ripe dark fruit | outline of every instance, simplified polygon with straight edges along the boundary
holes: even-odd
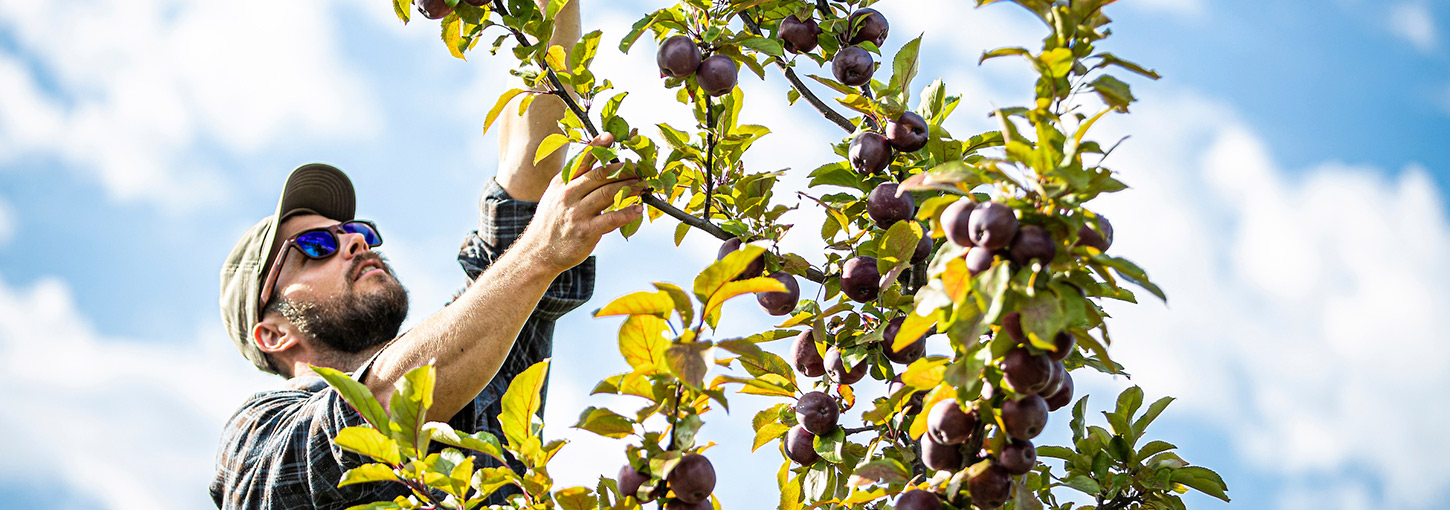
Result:
[[[737,82],[738,74],[738,69],[734,61],[729,57],[717,54],[703,60],[699,65],[696,71],[696,79],[697,83],[705,93],[711,96],[721,96],[733,90]]]
[[[835,400],[825,393],[818,391],[812,391],[801,396],[796,405],[796,417],[798,422],[808,431],[816,435],[828,435],[836,428],[839,416],[839,410]]]
[[[865,359],[858,363],[848,371],[844,365],[844,361],[836,348],[832,347],[826,351],[824,358],[824,363],[831,378],[842,384],[853,384],[861,380],[868,372]]]
[[[758,257],[753,261],[738,275],[733,280],[739,280],[757,277],[765,270],[765,261],[763,255]],[[744,241],[737,237],[726,241],[722,244],[717,254],[717,260],[723,259],[728,254],[738,250],[743,246]]]
[[[817,47],[818,43],[817,37],[822,31],[815,20],[811,17],[802,22],[795,14],[783,19],[779,27],[778,34],[783,44],[785,50],[794,53],[804,53],[812,51]]]
[[[940,221],[947,239],[960,246],[967,247],[973,246],[970,236],[969,223],[969,217],[978,204],[968,198],[961,198],[946,207],[942,212]]]
[[[799,300],[800,292],[798,284],[795,277],[788,273],[778,271],[768,276],[779,281],[787,288],[785,292],[770,291],[757,293],[756,296],[758,303],[768,314],[776,316],[788,315],[794,310]]]
[[[1076,245],[1086,246],[1090,246],[1104,252],[1111,246],[1113,238],[1113,232],[1112,227],[1108,220],[1104,217],[1098,215],[1097,219],[1100,232],[1092,229],[1086,224],[1078,231],[1078,240]]]
[[[884,15],[873,9],[865,8],[853,12],[849,19],[850,26],[855,30],[849,40],[850,45],[868,41],[880,48],[886,39],[889,31],[889,24]]]
[[[1046,265],[1056,256],[1056,245],[1048,232],[1042,227],[1035,225],[1025,225],[1020,228],[1010,244],[1010,256],[1013,261],[1025,267],[1029,265],[1032,260],[1036,260]]]
[[[885,229],[899,221],[910,219],[914,215],[915,209],[913,197],[909,192],[898,193],[898,183],[887,182],[878,185],[867,195],[867,212],[878,227]]]
[[[1045,354],[1034,355],[1024,347],[1017,347],[1006,353],[1002,366],[1005,380],[1012,386],[1013,390],[1019,393],[1034,393],[1042,389],[1051,380],[1053,363]]]
[[[1050,396],[1045,398],[1044,401],[1047,406],[1048,411],[1055,411],[1067,405],[1072,401],[1074,389],[1074,386],[1071,374],[1064,369],[1062,375],[1062,383],[1058,391]]]
[[[980,247],[971,247],[964,257],[967,269],[972,277],[991,268],[994,261],[994,256],[991,250]]]
[[[893,158],[892,148],[882,135],[872,132],[863,132],[854,138],[849,150],[849,159],[854,169],[859,173],[865,175],[875,174],[887,168]]]
[[[924,236],[919,242],[910,260],[910,264],[918,264],[926,261],[931,254],[934,247],[934,243],[931,237]]]
[[[820,460],[820,456],[814,449],[813,441],[816,437],[799,424],[790,429],[786,434],[784,443],[786,454],[793,461],[803,466],[809,466]]]
[[[958,445],[944,445],[931,440],[929,436],[924,435],[920,443],[923,464],[932,469],[939,470],[956,471],[962,467],[962,457]]]
[[[796,337],[791,346],[792,359],[795,369],[808,377],[819,377],[825,373],[823,359],[814,344],[813,331],[808,330]]]
[[[1032,470],[1036,463],[1037,457],[1035,447],[1030,441],[1020,440],[1011,440],[1003,447],[999,457],[1000,466],[1011,475],[1022,475]]]
[[[707,501],[716,484],[716,474],[709,460],[700,454],[686,454],[670,472],[667,478],[669,488],[675,493],[676,498],[688,504],[694,504]]]
[[[1014,342],[1021,344],[1028,342],[1021,325],[1021,316],[1019,312],[1013,311],[1004,315],[1002,319],[1002,328],[1006,330]]]
[[[444,0],[412,0],[418,12],[428,19],[441,19],[452,13],[454,9],[448,5]]]
[[[657,54],[657,63],[662,74],[667,77],[684,78],[695,72],[701,63],[701,54],[699,49],[690,37],[683,35],[677,35],[666,40],[659,47]]]
[[[968,487],[973,505],[983,509],[991,509],[1001,507],[1011,496],[1011,480],[1008,472],[999,465],[994,463],[984,470],[968,480]]]
[[[712,510],[713,506],[707,497],[705,500],[691,504],[679,499],[673,499],[666,503],[665,508],[667,510]]]
[[[903,152],[913,152],[925,147],[929,139],[928,135],[929,129],[927,124],[921,116],[913,112],[907,111],[896,119],[887,123],[885,131],[887,139],[894,148]]]
[[[925,335],[898,351],[893,349],[896,336],[905,318],[898,317],[890,321],[884,329],[883,334],[882,352],[890,361],[900,364],[908,364],[923,356],[925,349]]]
[[[1042,397],[1032,394],[1018,400],[1009,399],[1003,402],[1001,409],[1001,419],[1008,435],[1016,439],[1029,440],[1041,433],[1046,424],[1048,416],[1048,406]]]
[[[975,408],[966,413],[954,398],[949,398],[938,402],[929,410],[927,426],[927,434],[934,442],[952,445],[964,443],[975,431],[980,423]]]
[[[1036,393],[1045,399],[1055,393],[1061,388],[1066,371],[1061,362],[1054,361],[1052,364],[1051,376],[1047,384]]]
[[[849,46],[838,51],[832,61],[832,72],[837,81],[849,86],[861,86],[869,82],[874,72],[874,62],[870,53],[864,49],[856,46]]]
[[[984,247],[990,250],[997,250],[1007,246],[1015,235],[1018,227],[1018,221],[1010,207],[996,202],[987,202],[978,206],[971,214],[968,225],[971,241],[975,246]]]
[[[647,494],[644,499],[640,500],[637,493],[640,486],[648,481],[650,477],[646,474],[638,472],[631,466],[627,464],[620,469],[618,477],[618,484],[620,492],[625,496],[633,496],[642,503],[650,501],[654,498]]]
[[[1075,337],[1070,333],[1066,331],[1060,331],[1054,338],[1054,345],[1056,350],[1048,352],[1048,356],[1054,361],[1061,361],[1067,357],[1072,352],[1075,347]]]
[[[846,262],[843,267],[840,285],[842,292],[852,300],[863,303],[872,301],[878,296],[881,276],[877,268],[877,260],[872,257],[858,256]]]
[[[941,510],[942,506],[940,501],[934,493],[918,489],[911,489],[901,494],[895,507],[898,510]]]
[[[915,414],[919,412],[923,403],[924,396],[926,392],[922,391],[917,391],[908,396],[906,404],[902,407],[907,414]],[[888,395],[894,395],[906,385],[901,381],[899,374],[888,383]]]

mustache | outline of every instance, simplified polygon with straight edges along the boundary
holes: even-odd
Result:
[[[377,262],[388,275],[393,276],[393,272],[387,258],[378,252],[369,250],[356,255],[353,259],[348,270],[348,275],[355,275],[361,265],[371,262]]]

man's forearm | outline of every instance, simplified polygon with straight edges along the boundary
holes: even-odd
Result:
[[[493,264],[454,302],[416,326],[381,352],[364,383],[385,406],[393,391],[393,383],[409,371],[434,360],[439,383],[435,387],[433,404],[426,418],[432,421],[446,421],[477,396],[498,371],[523,325],[558,272],[529,259],[532,250],[515,248],[507,251]]]
[[[515,99],[505,110],[499,134],[500,165],[496,180],[511,196],[521,201],[537,201],[554,175],[562,169],[565,153],[561,150],[534,165],[534,157],[541,142],[551,134],[562,132],[557,125],[567,109],[560,98],[551,95],[545,95],[535,99],[523,116],[518,115],[517,107],[523,96]],[[555,17],[555,30],[549,44],[562,46],[567,54],[580,36],[580,0],[570,0]],[[536,0],[542,10],[546,7],[548,0]],[[522,83],[514,79],[514,86],[521,87]]]

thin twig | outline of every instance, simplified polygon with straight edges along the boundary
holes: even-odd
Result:
[[[704,98],[704,104],[706,111],[707,164],[706,169],[706,196],[704,202],[703,219],[710,224],[711,210],[711,204],[713,200],[714,174],[715,137],[713,131],[715,127],[715,118],[713,112],[713,107],[710,94],[706,94]]]
[[[853,132],[857,129],[849,119],[834,110],[811,91],[782,57],[776,56],[772,58],[776,66],[781,69],[784,75],[794,89],[828,120],[834,123],[848,133]],[[739,13],[747,28],[758,37],[764,34],[757,23],[745,11]]]

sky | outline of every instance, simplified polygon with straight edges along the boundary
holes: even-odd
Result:
[[[414,301],[410,325],[438,308],[464,281],[453,255],[475,222],[478,193],[497,166],[496,137],[481,135],[484,115],[507,85],[508,60],[478,52],[466,62],[449,57],[431,22],[399,23],[385,0],[207,2],[200,0],[0,0],[0,438],[0,508],[186,509],[210,507],[207,491],[221,426],[248,394],[279,387],[282,380],[255,371],[230,346],[217,312],[217,271],[238,236],[273,208],[286,172],[305,161],[327,161],[349,172],[357,187],[360,215],[379,222],[388,256]],[[1176,400],[1150,430],[1151,437],[1175,443],[1184,459],[1222,473],[1235,507],[1273,509],[1450,509],[1450,442],[1440,430],[1450,414],[1439,389],[1450,385],[1450,343],[1440,320],[1450,308],[1449,156],[1439,138],[1450,132],[1450,4],[1425,0],[1368,1],[1124,0],[1108,8],[1115,32],[1105,48],[1162,72],[1162,81],[1129,80],[1140,103],[1098,125],[1099,140],[1127,139],[1107,162],[1132,189],[1093,202],[1115,225],[1114,254],[1137,261],[1166,290],[1170,301],[1110,305],[1114,358],[1129,369],[1131,380],[1077,372],[1079,391],[1101,410],[1128,384]],[[611,235],[596,250],[600,273],[593,300],[559,322],[544,434],[571,441],[550,467],[559,485],[590,485],[622,464],[624,444],[569,428],[586,405],[633,412],[637,399],[586,395],[598,379],[627,370],[613,340],[618,319],[593,319],[588,312],[657,280],[686,284],[714,258],[717,242],[694,232],[676,249],[667,217],[627,241]],[[966,0],[880,2],[893,28],[885,52],[923,33],[922,85],[938,75],[963,101],[947,128],[960,136],[992,128],[987,110],[1029,100],[1032,75],[1019,60],[976,61],[985,48],[1034,45],[1044,32],[1034,19],[1009,4],[976,9]],[[842,133],[807,107],[786,108],[784,79],[772,70],[763,81],[745,72],[743,120],[773,127],[746,160],[752,172],[791,168],[779,192],[804,188],[808,170],[833,160],[829,147]],[[615,50],[626,26],[663,2],[633,0],[583,3],[586,28],[605,30],[595,72],[632,93],[620,112],[638,126],[688,123],[689,113],[661,87],[648,41],[626,56]],[[739,395],[729,413],[711,412],[701,433],[721,478],[716,493],[725,508],[773,507],[779,455],[773,446],[749,453],[750,417],[773,400]],[[774,324],[752,303],[742,298],[727,305],[718,338],[749,334]],[[783,249],[818,254],[820,215],[803,206]],[[1039,444],[1061,443],[1068,435],[1065,417],[1054,414]],[[1185,498],[1191,508],[1225,508],[1231,505],[1196,494]],[[937,338],[928,354],[948,352]]]

